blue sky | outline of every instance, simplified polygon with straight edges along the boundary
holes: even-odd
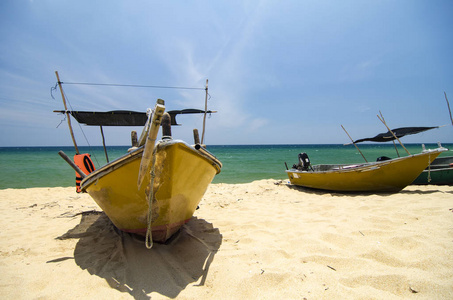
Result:
[[[2,0],[0,8],[0,146],[55,146],[72,145],[67,126],[62,116],[51,111],[64,109],[59,92],[49,92],[56,82],[55,71],[59,72],[61,81],[192,87],[203,88],[209,78],[209,108],[218,112],[207,119],[206,144],[282,144],[349,143],[349,138],[341,128],[342,124],[354,139],[373,136],[387,130],[376,116],[381,111],[390,127],[451,125],[420,134],[404,138],[403,142],[453,142],[453,129],[444,96],[445,91],[453,107],[453,17],[453,0],[348,1],[90,1]],[[73,110],[116,110],[125,109],[143,111],[153,106],[157,98],[165,99],[167,109],[204,108],[204,90],[185,90],[63,85]],[[192,143],[192,128],[202,128],[202,115],[177,117],[182,126],[173,129],[173,136]],[[129,145],[131,130],[140,128],[107,128],[103,129],[109,145]],[[85,135],[91,145],[101,145],[99,128],[74,125],[79,145],[86,145]]]

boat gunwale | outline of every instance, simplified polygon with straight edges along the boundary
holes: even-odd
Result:
[[[98,169],[87,175],[81,182],[81,188],[84,192],[86,188],[97,180],[117,169],[130,162],[131,160],[140,159],[143,157],[140,155],[144,150],[144,145],[138,148],[128,152],[116,159],[104,165]],[[219,173],[222,166],[221,162],[213,155],[205,149],[202,150],[208,152],[210,156],[206,155],[201,151],[196,149],[185,141],[176,139],[176,140],[170,139],[172,140],[161,140],[155,145],[161,149],[168,147],[172,145],[179,144],[183,145],[192,152],[209,161],[216,170],[217,174]]]
[[[319,166],[331,166],[332,168],[325,170],[298,170],[293,168],[285,171],[287,173],[321,174],[330,173],[339,173],[358,172],[362,172],[369,171],[400,161],[406,160],[414,157],[421,156],[429,155],[435,153],[442,153],[448,150],[445,148],[438,148],[431,150],[427,150],[423,152],[402,157],[399,157],[388,160],[375,162],[362,163],[342,164],[323,164],[313,165],[313,169]],[[352,166],[348,168],[343,168],[348,166]]]

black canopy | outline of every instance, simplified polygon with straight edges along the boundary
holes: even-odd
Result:
[[[436,127],[405,127],[393,129],[391,130],[396,136],[396,137],[400,138],[406,135],[416,134],[422,132],[433,129],[438,128],[440,127],[438,126],[434,126]],[[389,130],[388,132],[379,134],[374,137],[370,138],[359,139],[353,142],[354,143],[358,143],[367,141],[378,142],[385,142],[395,140],[395,138]]]
[[[78,111],[68,111],[80,124],[100,126],[144,126],[148,118],[146,113],[142,112],[130,111],[118,110],[116,111],[100,112]],[[189,114],[204,113],[204,110],[194,109],[185,109],[183,110],[176,110],[168,111],[171,117],[171,125],[179,125],[176,121],[176,114]],[[54,111],[60,113],[65,113],[65,111]],[[207,113],[211,113],[214,111],[207,111]]]

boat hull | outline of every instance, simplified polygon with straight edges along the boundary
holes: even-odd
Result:
[[[293,169],[286,171],[290,180],[291,184],[310,188],[333,191],[350,192],[397,192],[413,182],[416,177],[442,152],[434,150],[428,153],[423,153],[380,162],[362,164],[345,166],[338,165],[336,169],[334,168],[324,171],[301,171]],[[312,166],[315,170],[320,166]]]
[[[190,220],[213,177],[220,171],[221,163],[214,158],[208,156],[181,141],[170,141],[157,144],[155,154],[155,164],[152,169],[155,175],[153,182],[153,200],[150,210],[149,201],[150,187],[152,179],[149,173],[144,176],[144,183],[139,190],[137,186],[137,181],[143,149],[137,150],[124,156],[87,176],[81,183],[82,190],[87,192],[103,210],[115,226],[121,230],[127,232],[145,235],[148,227],[148,212],[152,211],[152,239],[157,242],[163,242],[173,235],[181,226]]]
[[[453,157],[438,157],[432,162],[430,166],[423,171],[414,181],[412,184],[419,185],[424,185],[428,184],[437,185],[453,185]]]

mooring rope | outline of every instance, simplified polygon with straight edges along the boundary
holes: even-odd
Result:
[[[147,229],[145,241],[147,249],[151,249],[153,247],[152,232],[152,203],[154,200],[154,188],[155,170],[155,166],[157,149],[159,145],[156,145],[156,146],[153,152],[152,165],[151,171],[150,174],[151,179],[150,182],[150,188],[148,200],[149,207],[148,211],[147,222]]]

